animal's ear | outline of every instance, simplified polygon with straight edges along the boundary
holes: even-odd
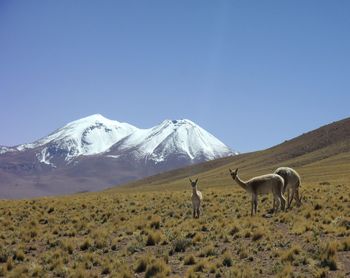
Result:
[[[198,177],[195,182],[196,184],[198,181]]]
[[[239,173],[238,172],[238,167],[235,171],[235,174]]]
[[[191,184],[192,182],[191,178],[190,177],[189,180]]]
[[[229,172],[232,173],[231,167],[230,169],[229,167]]]

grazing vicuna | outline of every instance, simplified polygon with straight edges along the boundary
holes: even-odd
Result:
[[[294,169],[287,167],[278,167],[280,168],[276,169],[274,173],[280,175],[284,180],[284,187],[283,194],[287,189],[287,209],[290,207],[293,200],[293,198],[295,198],[297,206],[301,206],[301,201],[302,197],[300,196],[299,195],[299,188],[301,185],[301,180],[300,176]],[[290,188],[292,192],[291,195],[291,199],[290,196]]]
[[[251,207],[251,215],[253,215],[253,210],[256,214],[257,210],[258,196],[260,194],[265,194],[272,193],[274,197],[274,200],[277,200],[277,206],[274,201],[274,211],[277,211],[280,203],[282,210],[284,210],[286,201],[283,195],[284,181],[282,177],[276,174],[269,174],[255,177],[247,181],[242,181],[238,176],[238,168],[234,171],[229,169],[231,176],[236,183],[246,191],[252,194]]]
[[[197,186],[198,178],[194,181],[193,181],[190,179],[189,178],[192,188],[192,195],[191,200],[192,198],[193,212],[193,218],[199,218],[200,214],[201,204],[203,197],[202,199],[202,194],[201,192],[197,190]]]

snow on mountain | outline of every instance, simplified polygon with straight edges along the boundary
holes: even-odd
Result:
[[[134,132],[137,128],[129,124],[110,120],[99,114],[95,114],[69,123],[51,134],[33,143],[20,145],[15,148],[19,151],[43,147],[41,151],[37,153],[37,157],[40,162],[47,164],[51,164],[50,160],[58,155],[63,157],[65,161],[70,161],[76,157],[82,155],[89,155],[98,154],[106,151],[114,144],[123,138]]]
[[[113,159],[125,159],[125,155],[131,155],[132,158],[141,161],[153,161],[155,164],[166,161],[170,157],[181,158],[187,161],[199,162],[237,154],[211,134],[191,121],[186,119],[180,120],[166,120],[154,127],[147,129],[140,129],[127,123],[122,123],[108,119],[99,114],[95,114],[69,123],[45,137],[32,143],[9,148],[5,147],[0,147],[0,154],[12,151],[23,152],[34,149],[36,158],[40,163],[55,167],[61,163],[68,164],[76,158],[80,156],[84,156],[101,154],[106,157]]]
[[[0,154],[2,154],[7,152],[14,151],[14,149],[9,147],[4,146],[0,146]]]
[[[129,124],[107,119],[97,114],[69,123],[45,137],[32,143],[10,147],[0,146],[0,187],[8,189],[0,191],[0,196],[14,196],[18,197],[39,196],[74,193],[85,191],[94,191],[189,165],[236,154],[232,150],[211,134],[189,120],[167,120],[154,127],[146,129],[140,129]]]
[[[149,129],[141,129],[137,130],[119,142],[114,148],[114,153],[118,152],[121,153],[129,152],[140,159],[146,158],[157,163],[165,161],[167,157],[175,155],[181,155],[190,160],[209,160],[227,156],[237,154],[211,134],[191,121],[186,119],[181,120],[165,120],[159,125]]]

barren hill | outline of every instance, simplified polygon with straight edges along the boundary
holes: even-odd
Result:
[[[227,171],[229,167],[234,168],[240,168],[242,174],[248,177],[252,175],[260,174],[271,171],[276,168],[283,165],[297,168],[301,173],[305,173],[304,179],[313,181],[315,176],[333,179],[341,178],[346,176],[350,178],[350,117],[342,120],[331,123],[282,143],[266,150],[242,154],[236,156],[219,159],[191,166],[160,174],[127,184],[121,187],[122,190],[141,186],[144,187],[148,185],[150,190],[157,185],[168,187],[181,185],[187,177],[198,175],[203,178],[202,183],[207,186],[214,185],[227,185],[232,183]]]

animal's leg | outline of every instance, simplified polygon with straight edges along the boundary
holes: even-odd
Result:
[[[292,202],[295,194],[296,189],[294,186],[292,189],[291,197],[289,201],[288,199],[288,202],[287,209],[290,208]]]
[[[284,211],[285,211],[286,202],[286,198],[284,196],[282,192],[280,192],[279,197],[281,204],[281,210]]]
[[[254,194],[252,195],[251,206],[251,216],[253,216],[254,202]]]
[[[257,212],[257,203],[258,205],[257,195],[255,195],[254,202],[254,207],[255,215]]]
[[[197,211],[197,216],[199,219],[200,213],[200,208],[198,206]]]
[[[273,193],[273,206],[272,211],[274,212],[275,211],[276,201],[276,197]]]
[[[279,209],[280,203],[279,196],[276,194],[274,194],[275,205],[274,208],[274,213],[277,213],[278,211],[278,207]]]
[[[196,218],[196,212],[195,214],[196,210],[194,204],[193,207],[193,218]]]
[[[298,207],[302,206],[301,205],[301,200],[299,194],[299,190],[300,189],[296,188],[295,195],[296,202]]]

